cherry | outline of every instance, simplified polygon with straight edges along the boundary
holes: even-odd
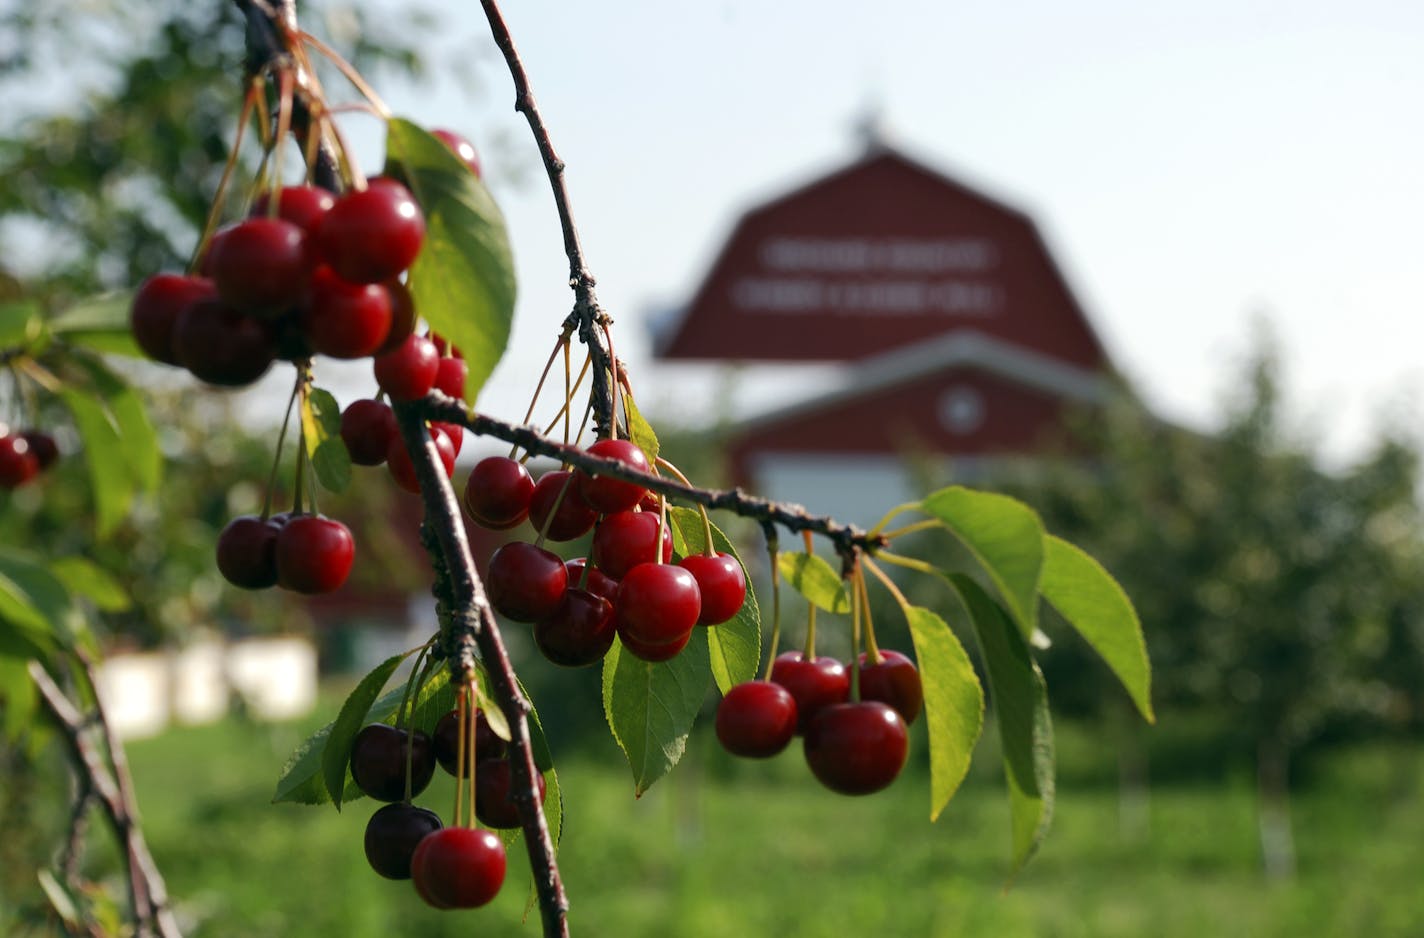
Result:
[[[279,585],[286,589],[307,594],[327,593],[338,589],[347,579],[354,559],[354,541],[348,528],[340,522],[319,515],[297,515],[289,519],[277,534],[275,553]]]
[[[770,680],[785,687],[796,701],[798,717],[797,733],[804,733],[809,722],[820,709],[846,701],[849,695],[850,683],[849,673],[843,664],[834,658],[823,656],[808,660],[799,650],[779,654],[773,664]]]
[[[530,501],[535,485],[526,467],[516,460],[503,456],[489,456],[479,461],[472,470],[464,488],[464,505],[477,524],[491,530],[504,530],[518,525],[528,516]]]
[[[439,354],[443,357],[452,357],[463,360],[464,356],[462,351],[459,347],[449,344],[445,338],[439,334],[433,331],[428,331],[428,337],[436,347]]]
[[[920,676],[915,666],[908,657],[898,651],[881,649],[880,653],[882,660],[874,663],[864,652],[859,657],[859,691],[861,699],[883,702],[896,710],[907,725],[912,724],[920,713],[923,702],[923,689]]]
[[[309,186],[288,186],[280,189],[278,199],[277,216],[291,223],[309,234],[315,230],[326,213],[335,203],[335,195],[325,189]],[[269,191],[263,191],[255,199],[248,215],[255,217],[267,216],[269,204]]]
[[[28,443],[30,452],[36,459],[39,471],[46,471],[57,461],[60,455],[57,444],[53,437],[45,432],[31,429],[22,432],[18,435]]]
[[[442,828],[441,819],[433,812],[402,801],[385,805],[374,813],[367,825],[364,838],[364,850],[369,863],[376,872],[387,879],[410,879],[412,857],[420,841],[427,835]]]
[[[309,299],[300,316],[301,327],[308,343],[314,351],[338,359],[356,359],[372,355],[381,347],[390,331],[392,320],[390,294],[382,284],[353,284],[341,279],[329,267],[319,266],[311,276]]]
[[[173,335],[175,323],[181,311],[196,300],[216,297],[216,288],[209,278],[169,273],[161,273],[149,277],[138,288],[131,304],[130,317],[131,330],[138,345],[152,359],[171,365],[181,364],[173,351]]]
[[[256,217],[243,220],[227,228],[221,240],[214,242],[209,258],[213,278],[219,295],[225,303],[243,312],[266,319],[274,318],[298,304],[303,297],[310,271],[305,232],[298,226],[281,218]]]
[[[551,615],[558,609],[567,587],[567,572],[561,558],[549,551],[528,542],[514,541],[501,546],[490,558],[486,583],[491,603],[498,612],[515,621],[532,623]]]
[[[439,370],[439,357],[432,343],[422,336],[410,335],[396,348],[378,355],[374,358],[373,369],[378,384],[394,401],[411,401],[425,397],[433,387]]]
[[[661,526],[662,543],[661,563],[670,561],[673,551],[673,542],[670,525],[660,525],[659,515],[645,512],[621,511],[605,516],[595,530],[591,546],[591,553],[594,563],[610,577],[620,580],[634,566],[641,563],[658,561],[657,543]]]
[[[840,793],[853,795],[868,794],[881,790],[893,782],[905,763],[908,750],[907,730],[903,721],[893,708],[877,700],[829,705],[815,715],[805,729],[804,754],[813,774],[825,786]]]
[[[700,596],[696,582],[690,573],[679,566],[656,563],[643,563],[635,566],[620,580],[615,602],[615,611],[619,633],[628,636],[641,646],[667,644],[682,640],[695,626],[700,610]]]
[[[240,387],[253,383],[267,371],[277,355],[277,333],[273,324],[242,314],[214,296],[198,299],[186,306],[175,320],[172,337],[172,351],[177,360],[200,380],[217,386]]]
[[[702,609],[698,622],[703,625],[713,625],[728,621],[741,609],[746,597],[746,584],[744,572],[737,558],[727,552],[718,552],[715,556],[695,555],[684,557],[678,564],[690,572],[697,581],[702,599]]]
[[[373,178],[366,189],[346,193],[327,211],[315,233],[317,249],[322,259],[344,279],[354,283],[377,283],[390,279],[409,267],[418,254],[425,232],[425,222],[419,207],[406,188],[395,180]]]
[[[431,421],[431,428],[444,433],[450,441],[454,454],[457,458],[462,448],[464,429],[462,425],[454,423]]]
[[[391,310],[391,327],[386,339],[376,353],[383,354],[399,347],[409,337],[413,334],[417,318],[415,314],[414,303],[409,291],[405,285],[397,279],[386,280],[383,285],[388,293]]]
[[[276,555],[277,538],[281,525],[254,515],[244,515],[233,519],[224,528],[217,541],[217,566],[224,577],[235,586],[252,590],[269,588],[278,582]]]
[[[594,566],[589,566],[584,558],[576,558],[566,562],[565,566],[568,573],[568,581],[570,588],[577,587],[583,588],[606,599],[611,603],[615,601],[618,582]]]
[[[573,475],[564,469],[544,473],[536,483],[530,499],[529,516],[534,527],[552,541],[567,541],[580,537],[591,529],[598,514],[583,501],[572,481]]]
[[[443,357],[439,359],[438,373],[434,388],[450,397],[457,399],[463,399],[468,372],[468,366],[463,359],[452,357]]]
[[[535,623],[533,633],[536,644],[548,661],[566,667],[582,667],[600,661],[610,649],[616,634],[613,603],[602,595],[570,585],[557,609],[551,614]]]
[[[296,363],[312,357],[314,352],[307,339],[299,314],[284,315],[275,322],[277,335],[276,346],[276,356],[278,360]]]
[[[29,444],[22,436],[7,434],[0,438],[0,487],[12,489],[24,484],[34,477],[39,472],[39,463]]]
[[[458,710],[451,710],[439,719],[432,734],[432,742],[436,760],[445,771],[453,776],[457,776],[458,748]],[[474,758],[472,763],[469,751],[470,744],[467,740],[466,765],[503,756],[508,748],[506,742],[495,734],[483,712],[475,710],[475,733],[473,743]]]
[[[781,685],[768,681],[749,681],[732,687],[723,698],[716,711],[715,727],[718,740],[727,751],[735,755],[753,758],[765,758],[773,756],[785,749],[795,734],[797,723],[796,703],[790,693]]]
[[[646,491],[644,487],[636,483],[595,475],[589,475],[580,470],[577,476],[579,493],[587,505],[601,513],[610,513],[628,511],[637,505]],[[650,470],[647,457],[637,445],[626,439],[602,439],[591,445],[587,451],[589,455],[616,460],[633,469],[646,473]]]
[[[384,463],[393,440],[399,438],[399,431],[393,411],[387,403],[370,399],[359,399],[348,405],[341,417],[341,435],[354,464],[366,466],[374,466]]]
[[[352,777],[358,788],[368,796],[381,801],[394,802],[405,799],[407,759],[410,761],[411,795],[417,795],[428,785],[434,773],[435,758],[429,735],[417,730],[413,732],[382,723],[372,723],[362,728],[353,739],[350,758],[350,766]]]
[[[670,660],[678,654],[689,642],[692,634],[691,630],[674,641],[660,644],[643,642],[626,634],[620,626],[618,632],[619,640],[633,656],[645,661],[655,663]]]
[[[522,826],[517,803],[512,796],[512,765],[507,757],[480,761],[477,765],[475,774],[476,796],[475,813],[480,822],[491,828],[500,829],[513,829]],[[541,773],[535,773],[536,784],[540,805],[545,802],[547,785]]]
[[[443,129],[432,129],[431,134],[444,143],[468,166],[477,179],[482,175],[480,161],[476,150],[471,142],[463,136],[452,131]]]
[[[413,494],[419,494],[420,486],[414,464],[401,436],[397,433],[389,442],[386,457],[387,465],[391,475],[399,487]],[[429,428],[429,433],[447,477],[454,473],[455,451],[452,441],[439,426]]]
[[[429,834],[417,846],[411,862],[412,879],[417,892],[426,903],[436,908],[475,908],[488,903],[498,892],[504,880],[506,869],[506,851],[500,838],[491,831],[460,827],[447,827]]]

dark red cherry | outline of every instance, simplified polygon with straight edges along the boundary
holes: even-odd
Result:
[[[817,712],[805,729],[804,750],[807,762],[816,778],[827,787],[840,793],[852,795],[869,794],[883,789],[893,782],[903,767],[908,753],[907,727],[894,709],[876,700],[831,705]]]
[[[844,665],[836,659],[824,656],[808,659],[799,651],[781,653],[774,661],[771,676],[772,681],[786,688],[796,701],[798,717],[798,733],[803,733],[811,718],[822,708],[847,701],[850,688],[850,676]]]
[[[265,319],[274,318],[299,304],[304,296],[311,269],[304,230],[283,218],[254,217],[238,222],[226,229],[222,238],[214,242],[209,260],[218,294],[226,304],[242,312]]]
[[[544,473],[536,483],[530,499],[529,515],[531,523],[537,531],[543,532],[550,541],[567,541],[580,537],[591,529],[598,515],[579,495],[571,473],[562,469]]]
[[[433,776],[435,759],[429,736],[419,730],[412,732],[382,723],[374,723],[363,727],[353,739],[350,758],[350,767],[353,780],[363,793],[378,800],[390,802],[405,800],[407,760],[410,759],[411,795],[415,796],[425,789]]]
[[[746,597],[746,584],[744,572],[736,557],[724,552],[718,552],[715,556],[692,555],[679,560],[679,565],[690,572],[697,581],[702,599],[702,611],[698,622],[703,625],[715,625],[729,620],[741,609]]]
[[[269,369],[277,355],[277,332],[274,324],[243,314],[215,297],[195,300],[180,312],[175,323],[172,338],[172,351],[178,361],[200,380],[217,386],[240,387],[253,383]]]
[[[131,328],[137,344],[151,358],[170,365],[180,365],[173,348],[173,337],[176,320],[183,309],[197,300],[216,298],[216,287],[209,278],[169,273],[160,273],[150,277],[141,284],[134,296],[130,311]]]
[[[464,429],[462,425],[454,423],[431,421],[431,428],[444,433],[449,440],[455,455],[457,458],[462,448]]]
[[[394,180],[373,178],[367,188],[346,193],[327,211],[315,233],[316,246],[320,257],[344,279],[353,283],[377,283],[390,279],[408,268],[419,252],[425,232],[424,218],[418,205],[404,186]]]
[[[387,291],[391,309],[391,326],[386,339],[376,353],[383,354],[399,347],[414,333],[416,318],[413,300],[407,287],[398,280],[392,279],[384,282],[383,286]]]
[[[327,190],[310,186],[288,186],[280,189],[277,210],[277,216],[295,225],[308,234],[314,231],[325,214],[335,204],[335,196]],[[262,217],[268,215],[269,191],[263,191],[255,199],[249,214],[254,217]]]
[[[667,644],[683,640],[696,624],[700,609],[700,596],[695,580],[689,572],[675,565],[656,563],[642,563],[632,568],[620,581],[614,605],[618,631],[641,645]]]
[[[735,755],[753,758],[767,758],[782,752],[796,733],[797,715],[795,700],[783,686],[769,681],[749,681],[732,687],[723,698],[717,709],[715,723],[718,740],[727,751]]]
[[[514,621],[532,623],[553,614],[562,602],[567,585],[567,573],[561,558],[549,551],[528,542],[514,541],[501,546],[490,558],[486,583],[491,603],[496,611]]]
[[[616,635],[613,606],[608,599],[591,591],[573,586],[571,581],[558,608],[550,615],[534,623],[533,634],[537,647],[550,662],[566,667],[582,667],[600,661],[610,649]]]
[[[687,645],[691,638],[692,632],[687,632],[674,641],[666,643],[649,643],[643,642],[627,634],[619,627],[618,635],[620,641],[626,650],[635,657],[647,662],[656,663],[671,660]]]
[[[269,588],[277,584],[276,545],[280,525],[253,515],[245,515],[232,519],[220,533],[217,544],[217,566],[224,577],[235,586],[252,590]]]
[[[568,583],[570,588],[578,587],[586,589],[606,599],[611,603],[615,600],[618,586],[618,582],[601,571],[595,566],[589,566],[584,558],[574,558],[565,563],[568,574]]]
[[[579,492],[586,504],[599,513],[610,513],[628,511],[637,505],[647,490],[641,485],[608,477],[587,474],[580,470],[577,476]],[[646,473],[650,470],[647,458],[641,449],[629,440],[621,439],[604,439],[595,442],[587,450],[589,455],[615,460],[630,468]]]
[[[18,435],[28,443],[30,452],[37,461],[39,471],[43,472],[50,468],[58,459],[60,455],[56,441],[50,434],[34,429],[24,431]]]
[[[367,825],[364,838],[364,849],[369,864],[380,876],[398,880],[410,878],[412,857],[420,841],[429,834],[442,828],[441,820],[433,811],[402,802],[385,805],[374,813]]]
[[[896,710],[907,725],[913,723],[921,711],[923,702],[923,690],[921,678],[915,666],[908,657],[898,651],[881,649],[881,662],[872,662],[864,652],[859,657],[859,692],[862,700],[871,700],[883,702]]]
[[[433,388],[438,373],[440,360],[432,343],[422,336],[410,335],[401,345],[392,350],[378,355],[374,358],[373,369],[378,384],[394,401],[411,401],[425,397]]]
[[[503,456],[490,456],[479,461],[472,470],[464,488],[464,505],[476,523],[489,530],[504,530],[518,525],[528,516],[530,503],[535,485],[526,467],[516,460]]]
[[[659,515],[643,512],[621,511],[605,516],[595,529],[591,547],[591,556],[597,567],[614,579],[621,579],[634,565],[659,561],[657,546],[660,530],[662,537],[661,562],[666,563],[672,558],[673,544],[670,524],[660,524]]]
[[[463,399],[468,371],[468,366],[463,359],[451,357],[442,357],[439,361],[438,375],[435,384],[435,388],[450,397],[457,399]]]
[[[426,903],[436,908],[475,908],[490,902],[497,894],[504,880],[506,869],[506,853],[501,839],[493,831],[459,827],[447,827],[427,835],[417,847],[411,863],[412,879],[417,892]]]
[[[358,399],[347,406],[341,417],[341,435],[354,464],[366,466],[376,466],[384,463],[393,440],[398,438],[399,432],[394,413],[387,403],[370,399]]]
[[[413,494],[419,494],[420,488],[414,464],[401,436],[397,433],[392,439],[388,447],[386,460],[390,474],[399,487]],[[442,429],[437,426],[429,428],[429,433],[447,477],[453,474],[455,458],[455,452],[452,442]]]
[[[297,515],[289,519],[277,534],[276,547],[276,562],[279,585],[286,589],[307,594],[327,593],[337,589],[347,580],[354,558],[354,541],[348,528],[339,521],[316,515]]]
[[[309,299],[299,318],[309,346],[316,352],[338,359],[358,359],[374,354],[381,347],[390,331],[392,319],[389,291],[381,284],[352,284],[340,278],[330,268],[322,265],[311,274]]]
[[[0,438],[0,488],[13,489],[31,480],[39,471],[39,464],[27,441],[21,436],[7,434]]]
[[[477,763],[475,775],[476,795],[476,815],[480,822],[491,828],[500,829],[513,829],[522,826],[518,807],[512,795],[512,767],[508,758],[486,759]],[[547,785],[540,772],[535,776],[540,805],[545,802]]]
[[[481,164],[476,150],[471,142],[463,136],[452,131],[441,129],[432,129],[431,134],[444,143],[466,164],[478,179],[481,175]]]
[[[457,775],[458,751],[458,710],[451,710],[442,716],[436,725],[432,735],[433,748],[438,764],[448,773],[453,776]],[[474,763],[503,756],[507,750],[507,742],[495,734],[483,712],[475,710],[475,734],[473,742]],[[471,742],[467,741],[466,765],[472,764],[468,749]]]

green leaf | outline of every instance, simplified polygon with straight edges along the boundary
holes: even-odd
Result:
[[[67,886],[59,881],[49,869],[39,869],[36,874],[39,884],[55,914],[76,933],[84,933],[84,918],[80,911],[77,899],[69,890]]]
[[[9,548],[0,548],[0,617],[10,623],[17,638],[40,649],[50,649],[57,643],[69,647],[82,637],[87,637],[87,630],[63,582],[44,565],[29,555]]]
[[[1036,513],[1026,505],[1007,496],[954,486],[934,492],[921,503],[922,510],[939,520],[966,546],[993,583],[1025,638],[1031,636],[1036,625],[1036,600],[1043,555],[1044,528]]]
[[[606,718],[616,740],[627,756],[635,780],[635,796],[639,796],[681,760],[689,733],[706,694],[709,682],[708,646],[694,640],[670,661],[654,663],[644,661],[629,653],[617,641],[605,658],[603,672],[603,699]]]
[[[737,553],[724,533],[712,525],[713,550],[727,553],[737,559],[747,583],[747,595],[743,606],[730,621],[706,628],[711,670],[719,690],[724,694],[732,687],[755,678],[760,660],[761,625],[759,609],[749,576]],[[683,555],[702,554],[706,549],[706,533],[700,511],[673,506],[669,511],[669,519],[686,546]]]
[[[81,439],[95,502],[95,518],[98,537],[107,538],[128,513],[135,491],[134,481],[124,459],[122,440],[106,409],[94,398],[71,387],[63,387],[58,394],[69,410]]]
[[[25,348],[38,340],[43,333],[44,326],[37,303],[29,301],[0,303],[0,349]]]
[[[27,657],[6,655],[0,646],[0,703],[0,731],[5,739],[14,744],[21,740],[36,718],[38,707],[38,692],[28,671]],[[0,624],[0,632],[5,627]]]
[[[322,757],[322,769],[327,791],[337,809],[341,808],[345,780],[354,738],[365,724],[368,711],[394,672],[412,652],[408,651],[389,657],[365,676],[347,698],[327,738]]]
[[[89,355],[74,355],[71,360],[85,371],[93,387],[107,409],[120,438],[123,459],[136,485],[144,492],[155,493],[161,482],[163,461],[157,432],[149,417],[141,395],[97,357]]]
[[[284,766],[272,799],[273,803],[289,802],[312,805],[326,804],[332,800],[323,778],[323,755],[335,721],[315,732],[297,747]],[[425,732],[432,731],[437,721],[454,706],[454,692],[449,683],[449,669],[437,666],[414,696],[410,726]],[[403,683],[379,698],[366,713],[366,722],[382,722],[393,725],[405,691]],[[342,792],[342,803],[365,797],[350,779],[348,767]]]
[[[125,290],[106,293],[86,298],[51,318],[48,324],[51,332],[71,344],[83,346],[91,350],[140,358],[147,358],[133,337],[129,319],[133,291]]]
[[[844,581],[825,560],[813,554],[795,551],[782,551],[777,554],[778,569],[782,578],[804,597],[819,609],[832,613],[849,613],[851,609],[848,590]]]
[[[1002,609],[975,580],[959,573],[948,577],[968,610],[984,660],[1003,750],[1010,800],[1013,853],[1010,877],[1017,873],[1037,849],[1050,826],[1054,801],[1053,744],[1046,686],[1021,634]]]
[[[622,396],[623,405],[627,421],[629,436],[632,442],[640,448],[647,458],[650,466],[655,464],[660,451],[659,441],[652,427],[639,411],[631,394],[624,392]]]
[[[1049,535],[1045,541],[1046,550],[1040,589],[1044,599],[1075,629],[1102,658],[1121,682],[1145,720],[1155,722],[1150,697],[1151,671],[1140,621],[1129,598],[1114,578],[1090,555],[1063,539]]]
[[[465,399],[472,404],[505,351],[511,328],[515,297],[514,267],[503,216],[485,186],[450,148],[418,126],[404,119],[392,119],[387,126],[387,172],[405,180],[422,208],[427,228],[424,243],[408,277],[417,313],[464,354],[468,370]]]
[[[931,786],[931,821],[936,820],[956,791],[967,773],[975,746],[983,730],[984,693],[967,653],[947,623],[931,610],[902,603],[912,637],[924,693],[924,704],[930,750]]]
[[[53,560],[49,565],[49,569],[70,592],[87,598],[100,610],[106,612],[121,612],[131,608],[132,604],[130,597],[115,577],[89,559],[77,555]]]
[[[325,390],[313,387],[303,399],[300,412],[307,455],[322,487],[337,493],[344,491],[351,481],[352,465],[349,453],[341,436],[341,410],[334,396]]]

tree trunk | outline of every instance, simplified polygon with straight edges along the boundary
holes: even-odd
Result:
[[[1295,853],[1291,823],[1289,797],[1289,750],[1286,744],[1277,737],[1269,737],[1258,741],[1257,771],[1258,791],[1258,821],[1263,867],[1267,879],[1277,881],[1293,878],[1295,871]]]

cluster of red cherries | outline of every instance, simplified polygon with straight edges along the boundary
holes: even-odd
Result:
[[[539,542],[513,541],[498,548],[489,560],[486,586],[494,609],[513,621],[532,624],[535,642],[545,657],[561,666],[578,667],[598,662],[610,650],[616,635],[628,652],[650,663],[670,660],[687,645],[697,625],[713,626],[734,617],[746,599],[746,580],[739,561],[727,552],[690,555],[672,564],[673,540],[660,498],[637,483],[581,470],[552,470],[535,481],[522,463],[510,457],[490,456],[475,465],[464,488],[464,505],[477,524],[492,530],[509,529],[528,519],[540,534]],[[650,471],[645,453],[630,440],[606,438],[589,445],[587,453],[644,473]],[[592,531],[590,557],[567,561],[539,544],[543,541],[570,541]]]
[[[437,764],[457,779],[457,785],[474,779],[474,813],[479,822],[494,830],[518,828],[521,823],[511,784],[511,766],[506,742],[494,733],[481,712],[476,715],[461,747],[458,709],[442,716],[431,735],[381,723],[366,725],[354,739],[349,762],[353,781],[367,796],[388,803],[373,814],[365,830],[364,847],[369,864],[383,877],[399,880],[412,879],[419,896],[435,908],[471,908],[484,905],[498,893],[506,872],[506,855],[502,840],[494,832],[455,824],[446,828],[437,814],[410,801],[428,786]],[[543,774],[536,776],[540,803],[547,795]]]
[[[58,459],[59,451],[54,438],[48,434],[34,429],[12,432],[0,423],[0,489],[12,490],[29,482],[41,473],[50,469]]]
[[[861,654],[858,661],[858,700],[851,700],[851,675],[846,666],[834,657],[811,656],[795,651],[777,655],[768,680],[745,682],[730,689],[718,706],[714,728],[723,747],[737,756],[766,759],[783,751],[795,735],[803,735],[804,755],[813,775],[830,790],[849,795],[869,794],[887,788],[899,775],[908,755],[907,727],[921,713],[924,691],[915,665],[899,651],[878,650]]]

